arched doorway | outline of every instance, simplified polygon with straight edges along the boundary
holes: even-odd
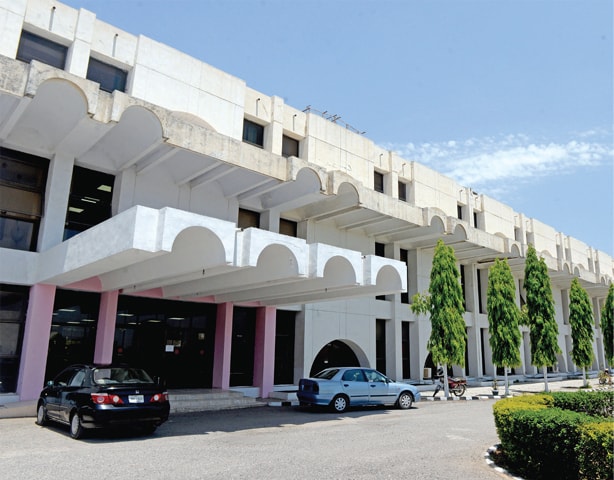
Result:
[[[310,376],[314,375],[326,368],[332,367],[349,366],[359,366],[360,363],[354,351],[345,343],[339,340],[335,340],[325,345],[316,356],[313,362],[310,372]]]

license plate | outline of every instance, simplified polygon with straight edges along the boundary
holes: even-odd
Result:
[[[129,401],[129,403],[144,403],[144,396],[142,395],[129,395],[128,399]]]

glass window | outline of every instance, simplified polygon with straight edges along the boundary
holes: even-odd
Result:
[[[374,190],[381,193],[384,193],[384,175],[381,173],[376,171],[375,173],[374,171]]]
[[[243,135],[243,141],[251,144],[256,146],[263,147],[264,131],[264,127],[248,120],[244,120]]]
[[[115,89],[125,93],[127,80],[127,72],[121,69],[90,57],[86,78],[99,83],[101,90],[112,93]]]
[[[43,211],[43,197],[49,160],[0,147],[0,247],[31,251],[35,249],[40,219]]]
[[[297,222],[285,219],[280,219],[279,232],[281,234],[294,237],[297,237]]]
[[[286,157],[286,158],[291,156],[298,157],[299,155],[299,141],[285,135],[284,134],[282,141],[282,156]]]
[[[28,289],[24,287],[11,286],[7,285],[0,285],[0,393],[15,392],[17,383],[22,337],[28,298]]]
[[[114,176],[76,166],[73,171],[64,235],[64,240],[103,222],[112,216],[111,204],[113,192]]]
[[[22,31],[16,59],[29,63],[33,60],[36,60],[60,69],[64,69],[67,55],[67,47],[26,31]]]
[[[407,185],[404,183],[399,181],[398,184],[398,193],[399,199],[403,201],[407,201]]]
[[[251,228],[249,227],[259,228],[260,220],[260,213],[240,208],[239,210],[238,223],[238,227],[242,229]]]

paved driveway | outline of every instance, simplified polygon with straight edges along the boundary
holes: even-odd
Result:
[[[487,465],[483,457],[485,450],[497,442],[492,413],[493,400],[423,402],[408,411],[385,409],[352,410],[342,415],[287,407],[261,407],[249,409],[175,415],[151,437],[94,434],[83,441],[71,440],[65,427],[37,427],[32,418],[0,419],[0,469],[3,480],[111,478],[174,479],[288,479],[293,478],[338,479],[501,479],[502,475]]]

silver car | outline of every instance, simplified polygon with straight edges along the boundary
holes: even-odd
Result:
[[[376,370],[362,367],[336,367],[326,369],[309,378],[304,378],[299,381],[299,388],[297,396],[301,405],[330,406],[335,412],[343,412],[350,406],[383,405],[394,405],[402,409],[409,409],[414,403],[420,400],[420,393],[416,387],[405,383],[395,382]]]

